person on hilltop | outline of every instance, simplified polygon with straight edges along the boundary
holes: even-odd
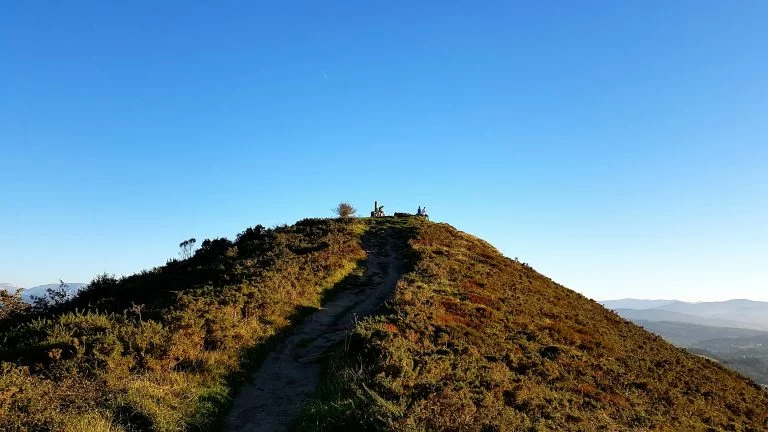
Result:
[[[422,210],[421,206],[419,206],[417,211],[417,215],[420,216],[422,215]]]

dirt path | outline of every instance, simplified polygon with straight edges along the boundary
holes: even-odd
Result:
[[[313,394],[320,380],[323,356],[336,343],[342,340],[354,319],[372,314],[391,295],[400,276],[404,270],[404,263],[389,238],[384,244],[365,245],[368,253],[363,284],[339,293],[321,309],[305,319],[264,361],[260,368],[252,377],[252,381],[241,390],[227,419],[227,427],[230,432],[261,431],[286,431],[297,414],[303,401]]]

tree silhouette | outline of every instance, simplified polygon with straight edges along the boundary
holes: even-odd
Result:
[[[191,238],[184,241],[179,244],[180,252],[179,250],[179,255],[182,260],[187,259],[191,257],[194,250],[194,246],[196,242],[196,238]]]
[[[2,320],[22,314],[29,309],[29,305],[22,300],[21,296],[22,290],[18,289],[14,293],[4,290],[0,290],[0,320]]]
[[[46,288],[46,294],[42,296],[32,296],[31,298],[35,309],[39,311],[46,311],[53,307],[61,305],[71,298],[68,289],[69,285],[60,279],[60,285],[56,288]]]

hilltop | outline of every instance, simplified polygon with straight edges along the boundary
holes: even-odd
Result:
[[[301,430],[619,431],[658,430],[681,431],[738,430],[758,431],[768,429],[768,394],[755,383],[706,359],[681,350],[600,305],[536,272],[530,265],[506,258],[488,243],[443,224],[422,224],[410,244],[417,255],[413,271],[402,277],[387,312],[356,327],[349,350],[340,350],[314,400],[305,407],[298,426]]]
[[[768,394],[755,383],[715,363],[675,347],[598,304],[550,280],[525,263],[506,258],[488,243],[451,227],[414,218],[311,219],[272,229],[257,226],[243,231],[235,240],[207,239],[191,257],[120,279],[104,275],[95,279],[73,299],[44,311],[26,312],[0,322],[0,357],[3,373],[0,379],[0,424],[3,430],[140,431],[222,430],[234,401],[229,428],[261,413],[254,406],[283,393],[289,386],[259,378],[275,358],[290,362],[291,374],[304,367],[325,372],[316,393],[304,404],[293,427],[298,430],[459,430],[463,431],[614,430],[765,430],[768,426]],[[376,314],[363,319],[345,319],[356,310]],[[327,321],[321,321],[324,309],[338,311]]]

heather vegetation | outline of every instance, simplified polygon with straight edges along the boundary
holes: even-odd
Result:
[[[413,271],[403,276],[385,314],[359,323],[350,341],[338,350],[314,399],[307,403],[295,427],[305,431],[380,430],[407,431],[757,431],[768,430],[768,394],[755,383],[707,359],[677,348],[590,300],[553,282],[520,261],[507,259],[487,243],[445,225],[416,221],[418,233],[410,243],[416,254]]]
[[[28,308],[18,301],[18,296],[3,294],[0,305],[0,431],[170,431],[214,429],[231,399],[232,389],[279,333],[289,327],[305,310],[317,307],[326,293],[355,270],[365,255],[359,239],[366,226],[356,219],[343,220],[305,220],[294,225],[268,229],[258,226],[240,233],[234,241],[223,239],[205,240],[195,252],[193,238],[182,243],[182,260],[170,260],[166,265],[119,279],[105,275],[97,277],[76,298]]]
[[[180,259],[123,279],[100,275],[74,298],[39,303],[30,308],[12,294],[0,294],[0,429],[12,431],[154,431],[221,430],[221,420],[246,372],[254,368],[277,340],[330,293],[360,279],[365,256],[362,238],[395,236],[409,247],[397,256],[408,261],[392,298],[377,317],[362,319],[328,362],[326,375],[315,397],[306,404],[294,427],[299,430],[319,431],[640,431],[644,430],[695,431],[759,431],[768,429],[768,393],[752,382],[708,359],[678,349],[586,298],[553,282],[522,262],[505,258],[489,244],[447,226],[415,217],[358,219],[345,217],[331,220],[304,220],[295,225],[268,229],[258,226],[240,233],[234,241],[220,239],[182,242]]]

